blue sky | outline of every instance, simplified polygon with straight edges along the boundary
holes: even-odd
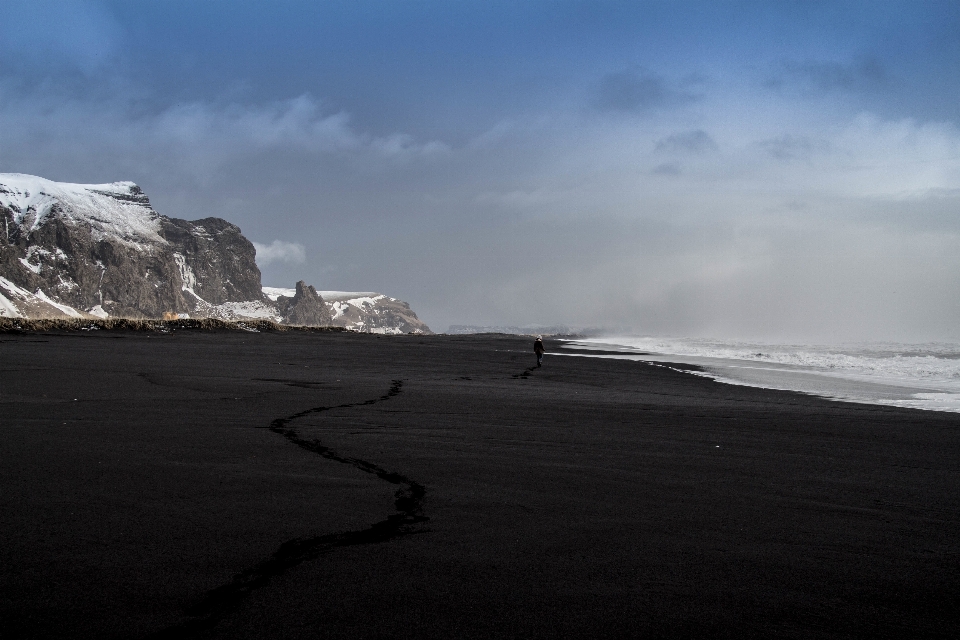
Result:
[[[0,169],[74,182],[137,181],[164,215],[193,219],[216,215],[237,223],[258,246],[265,285],[287,286],[302,278],[322,289],[379,290],[406,300],[438,331],[450,324],[573,324],[645,332],[758,338],[919,340],[960,337],[960,6],[950,2],[475,2],[466,1],[240,2],[198,1],[0,2]]]

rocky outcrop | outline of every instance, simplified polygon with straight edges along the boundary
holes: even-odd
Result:
[[[284,324],[312,326],[328,326],[332,325],[331,313],[323,299],[317,292],[315,288],[301,280],[296,283],[295,293],[293,298],[281,295],[276,298],[276,305]]]

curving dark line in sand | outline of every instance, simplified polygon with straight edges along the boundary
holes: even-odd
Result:
[[[423,515],[421,503],[426,491],[422,485],[399,473],[389,471],[378,465],[358,458],[341,455],[318,440],[307,440],[288,424],[307,415],[338,409],[365,406],[388,400],[401,392],[403,380],[394,380],[388,392],[380,397],[361,402],[312,408],[271,422],[268,428],[298,446],[328,459],[347,464],[395,485],[400,485],[395,494],[395,513],[363,530],[294,539],[283,543],[269,558],[238,574],[228,583],[209,591],[198,603],[186,610],[188,620],[155,634],[153,638],[184,638],[212,628],[226,615],[233,610],[252,592],[268,584],[270,579],[305,561],[312,560],[339,547],[379,543],[407,535],[425,531],[414,526],[429,521],[429,517]]]
[[[515,379],[524,379],[528,378],[530,374],[538,368],[537,366],[533,366],[526,369],[521,373],[517,374],[513,374],[511,377]]]

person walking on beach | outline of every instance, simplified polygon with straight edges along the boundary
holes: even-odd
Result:
[[[541,368],[542,364],[543,356],[545,352],[542,336],[538,335],[535,341],[534,346],[534,350],[536,354],[537,358],[537,366]]]

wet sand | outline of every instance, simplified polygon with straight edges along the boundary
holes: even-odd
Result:
[[[0,344],[0,636],[13,638],[622,637],[960,637],[960,415],[834,402],[794,393],[725,385],[660,366],[620,360],[550,356],[539,370],[528,339],[490,336],[376,337],[371,335],[184,331],[166,335],[102,330],[88,334],[4,334]]]

